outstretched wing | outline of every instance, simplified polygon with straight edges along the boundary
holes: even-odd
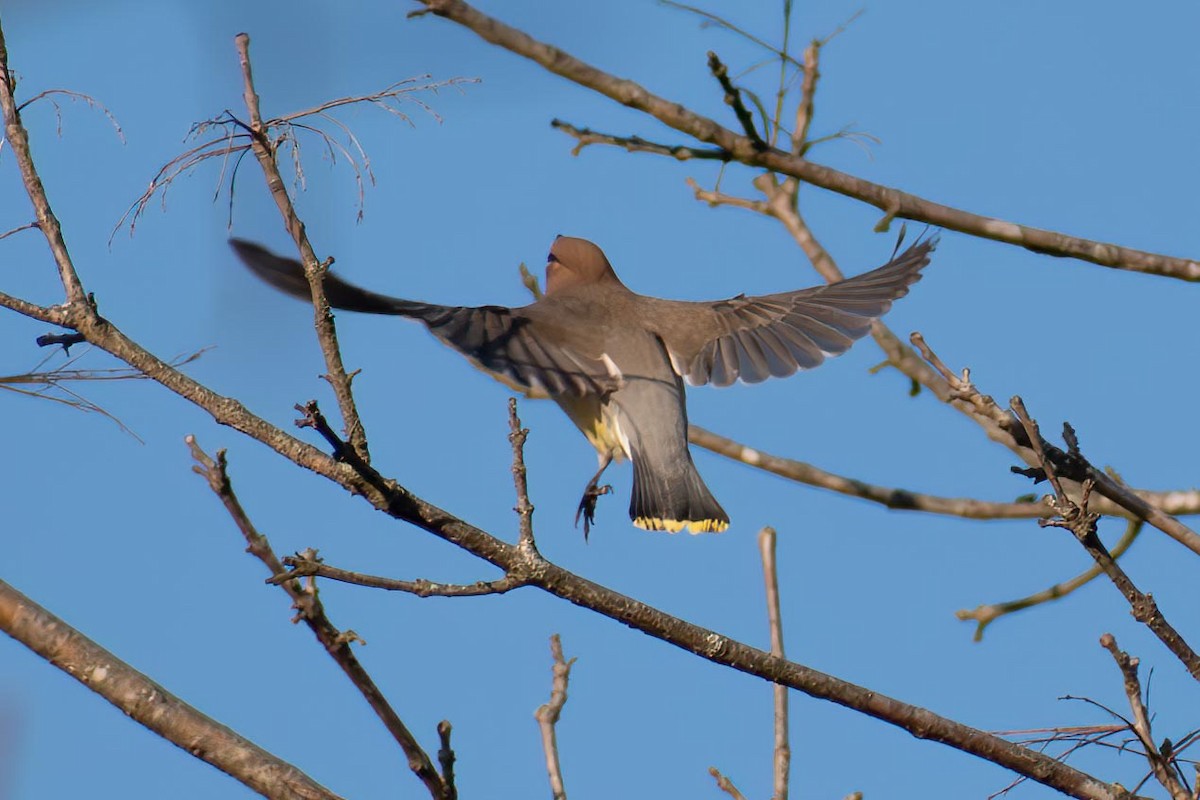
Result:
[[[540,315],[528,313],[527,308],[446,306],[406,300],[372,292],[349,283],[328,271],[323,279],[325,292],[331,307],[357,312],[403,316],[422,321],[435,336],[467,357],[475,365],[511,387],[533,396],[602,394],[615,388],[618,379],[611,375],[603,361],[582,356],[543,322]],[[312,299],[301,262],[277,255],[256,243],[231,238],[230,244],[243,262],[256,276],[285,293],[306,301]]]
[[[753,297],[740,296],[723,301],[694,303],[648,299],[647,310],[666,345],[677,371],[693,385],[727,386],[738,380],[754,384],[770,377],[786,377],[802,369],[815,368],[828,357],[840,355],[870,330],[871,323],[888,311],[895,300],[907,294],[909,286],[920,279],[920,270],[927,265],[938,240],[934,238],[916,243],[881,268],[836,283],[789,292]]]

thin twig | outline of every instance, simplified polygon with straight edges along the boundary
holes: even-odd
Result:
[[[1055,495],[1045,500],[1055,511],[1061,519],[1038,520],[1043,527],[1062,527],[1069,530],[1128,601],[1134,618],[1146,625],[1183,664],[1194,679],[1200,681],[1200,657],[1166,619],[1157,606],[1152,595],[1140,591],[1100,540],[1096,532],[1099,515],[1089,510],[1088,501],[1094,485],[1089,478],[1083,482],[1078,502],[1068,495],[1057,473],[1057,465],[1047,455],[1037,422],[1029,415],[1020,397],[1014,395],[1010,403],[1017,418],[1024,427],[1039,465],[1054,489]],[[1068,457],[1081,458],[1073,430],[1067,425]]]
[[[772,53],[776,56],[798,68],[803,66],[783,49],[777,48],[766,41],[753,35],[726,19],[703,9],[672,0],[658,0],[663,5],[692,13],[705,19],[709,23],[733,33]]]
[[[1053,513],[1039,502],[994,502],[969,498],[940,497],[899,488],[882,486],[829,472],[807,463],[774,455],[727,438],[693,424],[689,426],[689,441],[710,451],[759,469],[804,484],[877,503],[890,509],[917,511],[973,519],[1024,519],[1048,516]],[[1200,511],[1200,495],[1195,500]]]
[[[785,656],[776,555],[776,530],[768,526],[760,530],[758,542],[763,569],[768,620],[769,625],[772,655],[785,659]],[[776,684],[773,688],[774,704],[774,717],[773,800],[788,800],[791,757],[789,730],[789,715],[788,688]]]
[[[768,146],[755,127],[753,118],[741,99],[741,91],[734,85],[729,77],[727,68],[713,51],[708,51],[708,65],[712,75],[716,78],[723,90],[725,103],[732,108],[746,136],[758,150],[766,150]]]
[[[1082,573],[1066,581],[1058,583],[1040,591],[1019,599],[981,605],[972,610],[962,609],[955,612],[955,616],[961,621],[973,621],[977,623],[973,638],[977,643],[982,640],[985,629],[993,622],[1003,616],[1032,607],[1062,599],[1104,573],[1098,565],[1094,565]],[[1143,527],[1143,520],[1130,520],[1123,535],[1111,551],[1112,559],[1119,559],[1128,549],[1137,538]],[[1044,503],[1037,503],[1045,509]]]
[[[294,766],[282,760],[173,695],[164,688],[4,582],[0,580],[0,630],[105,699],[142,726],[215,767],[265,797],[304,800],[340,800],[337,796]]]
[[[516,398],[509,398],[508,403],[508,411],[510,432],[509,438],[512,448],[512,471],[517,500],[517,504],[514,510],[518,514],[519,526],[519,547],[536,554],[537,550],[533,535],[532,516],[534,509],[528,495],[527,472],[522,451],[530,430],[521,427],[521,421],[518,415]]]
[[[275,150],[269,138],[269,127],[263,121],[259,107],[259,99],[254,85],[249,53],[249,35],[242,33],[234,37],[241,65],[244,89],[243,96],[250,117],[251,147],[266,179],[268,187],[283,218],[285,227],[293,239],[304,265],[313,300],[314,324],[327,369],[325,377],[333,389],[342,417],[350,446],[364,461],[370,459],[366,436],[352,393],[351,382],[343,363],[337,337],[336,328],[323,287],[323,277],[329,263],[318,259],[306,233],[305,226],[298,216],[279,171]]]
[[[11,148],[25,188],[33,207],[38,229],[43,232],[53,256],[65,294],[67,309],[70,314],[95,316],[69,254],[59,222],[52,209],[31,155],[28,134],[21,120],[21,112],[15,98],[16,77],[10,71],[4,34],[0,29],[0,108],[4,123],[4,138]]]
[[[629,152],[643,152],[670,157],[680,161],[697,160],[715,160],[725,162],[732,160],[732,154],[720,149],[714,149],[666,145],[650,141],[637,136],[624,137],[596,132],[586,128],[580,128],[559,119],[553,119],[550,124],[554,128],[568,134],[577,140],[577,144],[572,151],[572,155],[579,155],[585,146],[598,144],[619,147]]]
[[[7,238],[17,233],[27,230],[39,228],[39,222],[33,221],[9,230],[1,234],[0,235],[0,240]]]
[[[1177,776],[1169,754],[1163,752],[1154,741],[1151,729],[1151,718],[1143,698],[1138,672],[1139,660],[1120,650],[1112,633],[1105,633],[1100,640],[1100,644],[1109,651],[1123,675],[1125,692],[1133,714],[1132,729],[1139,740],[1155,777],[1174,800],[1191,800],[1191,794]]]
[[[445,788],[445,800],[457,800],[457,792],[454,768],[456,757],[451,745],[452,724],[447,720],[443,720],[436,725],[440,743],[438,754],[438,759],[442,772],[442,777]]]
[[[729,778],[724,775],[715,767],[710,767],[708,771],[715,780],[719,789],[725,792],[734,800],[747,800],[741,792],[733,783]]]
[[[552,686],[550,700],[537,709],[534,716],[539,725],[550,786],[554,800],[567,800],[557,742],[556,727],[568,697],[567,693],[571,668],[577,659],[565,660],[560,637],[557,633],[550,636],[550,645],[553,662],[552,671]]]
[[[526,581],[510,575],[494,581],[480,581],[470,584],[444,584],[422,579],[410,581],[363,574],[327,565],[318,559],[304,553],[298,553],[292,556],[282,557],[281,563],[286,569],[265,580],[269,584],[284,584],[296,578],[314,576],[365,587],[407,593],[422,597],[470,597],[502,594],[525,585]]]
[[[814,38],[804,52],[803,79],[801,85],[801,96],[797,110],[792,141],[792,154],[803,157],[810,146],[809,133],[814,117],[815,93],[820,76],[819,65],[819,55],[823,42]]]
[[[1095,241],[979,215],[936,203],[901,191],[882,186],[775,149],[761,150],[750,137],[740,135],[676,102],[652,94],[634,81],[618,78],[576,58],[560,48],[544,43],[483,13],[461,0],[418,0],[433,13],[468,28],[487,41],[536,62],[549,71],[649,115],[680,132],[733,154],[736,161],[795,177],[822,188],[860,200],[902,218],[1019,246],[1040,253],[1071,257],[1109,267],[1200,282],[1200,261],[1171,257]]]
[[[291,598],[298,615],[294,621],[303,621],[363,696],[405,753],[409,767],[425,786],[434,800],[450,800],[446,785],[427,755],[353,652],[350,645],[359,638],[353,631],[342,631],[335,627],[328,617],[318,594],[315,582],[311,577],[308,581],[288,580],[277,582]],[[247,542],[247,552],[259,559],[274,576],[285,571],[283,565],[274,552],[267,538],[257,531],[232,488],[228,475],[225,450],[218,450],[215,458],[208,456],[198,444],[194,436],[184,438],[196,463],[192,470],[203,477],[222,503]]]

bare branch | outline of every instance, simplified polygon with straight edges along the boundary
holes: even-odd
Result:
[[[1065,597],[1102,574],[1103,570],[1096,564],[1068,581],[1055,584],[1043,590],[1016,600],[981,605],[972,610],[962,609],[955,612],[955,616],[961,621],[974,621],[978,623],[972,639],[977,642],[982,640],[985,629],[998,618],[1032,607],[1061,599]],[[1123,555],[1137,538],[1143,526],[1142,520],[1131,520],[1121,538],[1111,550],[1111,555],[1114,560]],[[1038,503],[1043,507],[1048,509],[1044,503]]]
[[[572,151],[572,155],[579,155],[585,146],[599,144],[620,147],[629,152],[644,152],[671,157],[679,161],[698,160],[716,160],[726,162],[732,160],[732,155],[724,150],[665,145],[649,141],[637,136],[622,137],[596,132],[586,128],[578,128],[559,119],[553,119],[550,123],[552,127],[565,133],[576,139],[578,143]]]
[[[1050,516],[1053,512],[1039,502],[995,502],[966,498],[950,498],[924,494],[899,488],[879,486],[826,471],[807,463],[774,455],[739,443],[695,425],[689,425],[689,442],[726,457],[800,483],[871,501],[891,509],[918,511],[974,519],[1023,519]]]
[[[194,756],[224,772],[256,792],[270,798],[299,798],[303,800],[338,800],[337,796],[292,765],[285,762],[189,705],[6,583],[0,581],[0,629],[91,690],[103,697],[135,721]]]
[[[39,223],[35,221],[8,230],[0,235],[0,240],[7,238],[17,233],[27,230],[39,228]]]
[[[803,157],[809,148],[809,133],[814,116],[815,94],[817,83],[820,77],[819,64],[819,54],[822,43],[814,39],[804,51],[804,68],[801,86],[801,96],[797,111],[792,142],[792,153]]]
[[[764,213],[768,213],[766,203],[761,200],[753,200],[730,195],[714,190],[703,189],[693,178],[687,178],[686,183],[693,191],[696,199],[706,203],[711,207],[728,206]]]
[[[922,384],[930,387],[938,397],[971,417],[983,427],[990,437],[1010,448],[1032,468],[1039,471],[1043,467],[1029,440],[1027,430],[1013,414],[1001,408],[992,397],[983,394],[971,383],[969,370],[964,369],[962,375],[955,375],[932,351],[919,332],[909,337],[925,359],[943,377],[940,382],[922,376]],[[1096,468],[1076,451],[1069,453],[1043,440],[1037,444],[1052,464],[1056,475],[1081,485],[1089,480],[1098,492],[1126,510],[1134,517],[1143,519],[1195,553],[1200,554],[1200,535],[1176,518],[1165,513],[1103,471]],[[891,359],[896,365],[904,355],[899,355]],[[906,366],[902,370],[909,374],[910,367]]]
[[[275,155],[275,150],[268,137],[269,127],[263,123],[253,79],[249,53],[249,35],[241,33],[235,39],[243,74],[244,99],[250,118],[251,148],[262,170],[269,189],[283,218],[285,227],[293,239],[304,265],[313,300],[315,327],[327,368],[326,378],[332,387],[337,400],[350,446],[364,461],[370,459],[365,432],[352,394],[351,383],[342,360],[335,325],[323,287],[323,276],[330,262],[321,262],[317,257],[281,177]]]
[[[78,310],[74,313],[89,313],[90,309],[84,290],[69,255],[58,219],[54,214],[31,156],[28,134],[21,120],[21,112],[14,96],[16,80],[9,67],[7,48],[2,30],[0,30],[0,108],[4,123],[4,138],[10,145],[27,194],[32,204],[37,224],[47,241],[56,264],[68,306]]]
[[[727,794],[734,800],[747,800],[745,797],[729,778],[724,775],[715,767],[710,767],[708,771],[715,780],[719,789]]]
[[[781,658],[785,658],[776,555],[776,530],[771,527],[765,527],[759,532],[758,541],[763,570],[772,655]],[[789,717],[788,688],[776,684],[773,688],[774,702],[774,746],[773,771],[774,785],[773,800],[788,800],[791,754],[789,731]]]
[[[1165,618],[1151,595],[1141,592],[1109,552],[1097,535],[1099,515],[1089,510],[1089,497],[1094,486],[1090,479],[1083,482],[1078,502],[1068,495],[1057,473],[1058,464],[1048,458],[1037,422],[1030,417],[1020,397],[1014,396],[1011,401],[1016,416],[1024,427],[1041,468],[1054,489],[1055,495],[1045,499],[1060,518],[1053,520],[1039,520],[1040,525],[1066,528],[1070,531],[1129,602],[1134,618],[1146,625],[1183,664],[1194,679],[1200,680],[1200,657]],[[1077,443],[1071,428],[1067,425],[1068,457],[1079,457]]]
[[[1162,751],[1155,742],[1151,730],[1151,719],[1142,696],[1142,690],[1138,674],[1139,661],[1120,649],[1111,633],[1104,633],[1099,643],[1110,652],[1123,675],[1125,690],[1134,718],[1131,727],[1141,744],[1155,777],[1174,800],[1192,800],[1192,795],[1178,778],[1170,756]]]
[[[716,663],[790,687],[896,725],[921,738],[941,742],[983,758],[1078,798],[1123,799],[1128,793],[1044,755],[874,691],[777,657],[686,621],[587,580],[469,524],[418,497],[381,475],[363,460],[337,460],[253,414],[236,401],[218,394],[173,368],[129,338],[116,325],[95,316],[60,307],[46,309],[0,294],[0,304],[30,312],[30,316],[77,330],[92,342],[211,414],[214,420],[265,444],[295,463],[331,480],[397,519],[409,522],[510,573],[525,570],[531,585]],[[496,29],[507,36],[512,29]]]
[[[933,202],[843,173],[776,149],[759,149],[751,138],[736,133],[678,103],[654,95],[632,80],[620,79],[486,15],[461,0],[419,0],[433,13],[469,28],[486,41],[534,61],[551,72],[651,116],[674,129],[733,154],[736,161],[791,176],[820,187],[868,203],[894,216],[1011,244],[1045,254],[1072,257],[1104,266],[1200,282],[1200,261],[1145,252],[983,216]]]
[[[422,579],[408,581],[364,574],[329,566],[310,553],[298,553],[281,559],[281,564],[287,569],[271,576],[266,582],[281,585],[297,578],[313,576],[366,587],[407,593],[422,597],[469,597],[502,594],[528,584],[524,580],[512,575],[494,581],[481,581],[471,584],[452,584],[438,583]]]
[[[706,24],[712,24],[735,34],[770,52],[782,60],[798,68],[803,68],[803,65],[788,54],[785,49],[776,48],[764,40],[751,34],[723,17],[693,6],[672,0],[658,0],[663,5],[689,12],[703,18]]]
[[[732,108],[747,138],[752,142],[756,149],[765,150],[768,146],[762,138],[755,127],[752,116],[746,108],[741,98],[741,92],[732,82],[728,75],[727,68],[713,51],[708,51],[708,67],[719,83],[724,93],[724,102]]]
[[[298,580],[286,580],[278,583],[291,598],[297,613],[296,621],[303,621],[363,696],[405,753],[409,767],[425,786],[434,800],[451,800],[446,785],[428,757],[351,649],[352,643],[359,639],[353,631],[342,631],[335,627],[327,615],[318,594],[314,579],[304,583]],[[274,576],[284,571],[267,538],[257,531],[234,492],[228,475],[225,450],[218,450],[215,459],[207,455],[199,446],[194,436],[188,435],[185,440],[196,463],[192,470],[203,477],[222,503],[247,542],[247,552],[259,559]]]
[[[508,401],[508,409],[510,433],[509,438],[512,448],[512,472],[518,503],[514,509],[519,518],[519,547],[536,554],[537,550],[533,535],[532,516],[534,509],[528,495],[527,472],[522,451],[530,430],[521,427],[521,421],[517,412],[517,400],[511,397]]]
[[[556,727],[567,699],[567,692],[571,668],[577,659],[565,660],[560,637],[557,633],[550,636],[550,646],[553,660],[552,675],[552,686],[550,700],[538,708],[534,715],[539,725],[553,800],[566,800],[566,794],[557,744]]]
[[[56,100],[56,96],[65,96],[73,102],[82,101],[91,109],[100,111],[107,119],[113,128],[117,137],[122,144],[126,143],[124,133],[117,119],[107,107],[91,96],[80,92],[64,89],[49,89],[41,92],[20,104],[17,108],[18,112],[23,111],[28,107],[37,102],[44,99],[52,105],[55,111],[57,133],[60,137],[62,133],[62,118],[61,107]]]
[[[442,777],[445,788],[445,800],[457,800],[457,790],[455,780],[454,765],[456,761],[456,756],[451,746],[452,724],[447,720],[442,720],[437,727],[440,743],[438,758],[442,773]]]

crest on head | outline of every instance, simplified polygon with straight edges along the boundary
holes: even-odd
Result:
[[[559,235],[552,245],[546,266],[546,294],[551,294],[572,287],[608,282],[620,283],[603,251],[595,244],[587,240]]]

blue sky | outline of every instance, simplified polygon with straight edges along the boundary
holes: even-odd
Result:
[[[242,273],[224,242],[231,233],[282,249],[289,243],[254,163],[240,172],[231,218],[215,167],[201,167],[108,247],[113,226],[196,122],[242,106],[234,34],[248,31],[264,114],[272,116],[424,74],[481,81],[424,97],[443,121],[411,107],[412,126],[368,107],[344,114],[369,152],[377,179],[358,224],[352,173],[306,147],[307,188],[296,199],[315,246],[351,280],[395,295],[456,304],[524,304],[517,264],[539,271],[556,233],[594,239],[635,291],[695,300],[782,290],[819,282],[783,229],[765,218],[694,202],[685,177],[712,186],[717,167],[592,148],[576,159],[549,119],[675,143],[678,135],[433,17],[406,21],[406,3],[4,2],[2,22],[22,95],[63,87],[96,96],[122,123],[123,145],[100,113],[65,103],[60,137],[50,105],[26,111],[37,161],[82,276],[106,316],[160,356],[211,348],[188,372],[277,424],[290,425],[294,403],[316,398],[333,411],[307,310]],[[281,554],[316,546],[330,564],[396,577],[469,582],[498,575],[429,535],[386,518],[147,382],[80,387],[139,434],[141,443],[101,417],[0,393],[6,418],[4,578],[159,683],[348,798],[423,795],[381,726],[289,610],[191,465],[183,436],[229,450],[232,478],[249,513]],[[1095,708],[1056,699],[1069,693],[1123,708],[1119,674],[1096,640],[1108,630],[1153,673],[1157,734],[1177,738],[1195,724],[1195,682],[1128,613],[1112,586],[1096,582],[1064,601],[997,622],[979,645],[954,610],[1021,596],[1085,570],[1086,556],[1068,534],[1026,522],[971,522],[895,512],[787,482],[699,451],[695,461],[735,522],[722,536],[670,536],[637,531],[626,522],[630,467],[614,467],[589,545],[570,525],[580,490],[594,469],[594,452],[553,404],[522,402],[537,540],[547,557],[587,577],[748,643],[767,645],[755,532],[777,526],[788,655],[806,664],[987,730],[1108,722]],[[812,158],[864,178],[977,212],[1162,253],[1197,253],[1198,9],[1191,3],[930,3],[875,3],[824,51],[814,135],[851,125],[882,140],[868,154],[846,141],[818,147]],[[578,661],[559,734],[570,796],[720,796],[705,770],[717,765],[749,796],[770,796],[771,689],[533,590],[479,599],[420,599],[328,584],[322,593],[333,621],[368,640],[359,655],[429,750],[438,719],[454,722],[461,796],[520,797],[548,792],[533,711],[549,694],[551,632]],[[1048,433],[1069,418],[1092,460],[1149,489],[1195,486],[1195,287],[1048,257],[947,232],[926,277],[886,320],[901,335],[918,329],[952,367],[970,365],[979,387],[1001,399],[1020,393]],[[883,356],[870,340],[817,371],[757,386],[691,391],[691,420],[750,445],[869,481],[946,495],[1007,500],[1032,489],[1007,469],[1015,457],[894,371],[868,372]],[[410,323],[339,314],[339,329],[378,467],[424,498],[493,533],[516,540],[504,390]],[[1,797],[250,797],[249,790],[150,734],[12,640],[0,640]],[[602,3],[485,2],[480,7],[599,66],[734,126],[704,63],[709,48],[738,70],[763,57],[740,39],[647,0]],[[794,793],[812,797],[986,796],[1009,782],[1004,771],[823,702],[793,696]],[[808,187],[800,199],[809,222],[848,274],[886,261],[895,236],[873,234],[877,210]],[[1127,570],[1186,636],[1199,625],[1193,566],[1175,543],[1149,530],[1126,557]],[[0,242],[0,289],[48,304],[62,297],[43,239],[29,231]],[[32,342],[47,326],[0,313],[0,373],[22,373],[41,359]],[[796,3],[797,41],[827,34],[859,9],[860,2]],[[31,217],[9,152],[0,152],[0,229]],[[711,5],[767,40],[779,37],[779,2]],[[1144,769],[1135,757],[1085,752],[1076,764],[1132,786]],[[752,171],[729,167],[722,189],[749,195]],[[103,352],[89,352],[80,366],[116,366]],[[747,80],[770,92],[766,69]]]

